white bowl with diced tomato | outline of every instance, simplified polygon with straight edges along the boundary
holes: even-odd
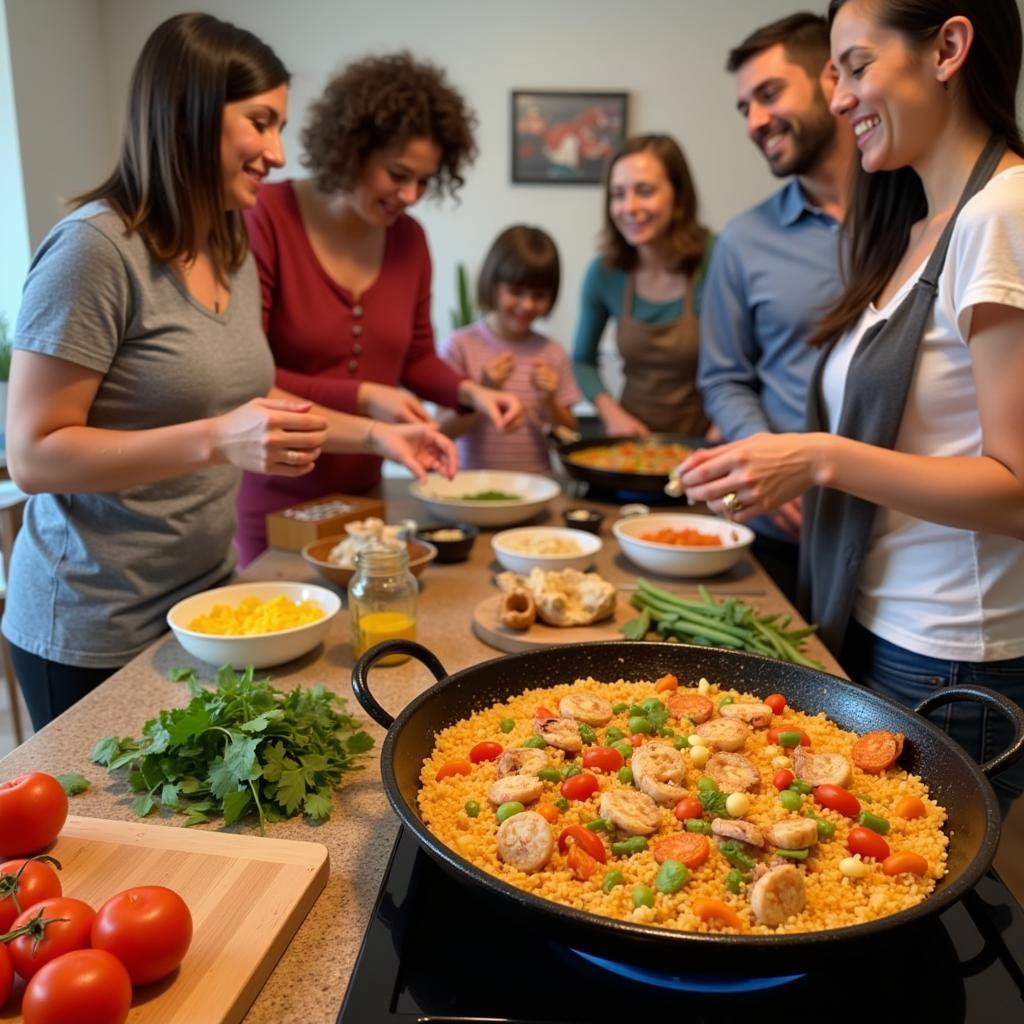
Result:
[[[742,558],[754,539],[754,533],[748,527],[708,515],[681,513],[652,513],[623,518],[613,524],[612,531],[626,557],[635,564],[648,572],[674,578],[713,576],[728,571]]]

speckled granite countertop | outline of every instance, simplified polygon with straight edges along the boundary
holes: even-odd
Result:
[[[344,779],[329,822],[315,828],[299,818],[272,826],[275,838],[323,842],[330,850],[331,874],[327,885],[245,1017],[246,1024],[331,1024],[339,1011],[399,824],[382,789],[378,758],[373,753],[365,760],[365,770]],[[25,770],[78,771],[90,778],[94,788],[73,800],[74,814],[118,820],[133,820],[127,787],[88,760],[96,740],[107,735],[138,735],[143,723],[163,708],[186,704],[185,688],[166,679],[171,667],[194,665],[207,680],[212,670],[191,658],[168,634],[74,707],[0,762],[0,777],[7,778]],[[470,625],[474,606],[494,592],[491,577],[499,568],[490,550],[491,531],[482,531],[467,563],[429,566],[422,578],[417,639],[436,653],[449,672],[501,655],[474,637]],[[346,609],[336,619],[324,645],[302,659],[267,671],[282,689],[320,682],[350,699],[350,709],[362,719],[380,747],[385,732],[366,717],[350,693],[350,672],[353,662]],[[759,566],[750,559],[710,582],[715,593],[736,592],[763,609],[793,611]],[[418,661],[373,670],[374,695],[393,715],[434,680]],[[325,582],[296,554],[270,550],[249,567],[243,578]],[[597,559],[597,571],[616,584],[631,582],[637,574],[610,535],[610,514],[602,534],[605,544]],[[408,515],[427,520],[424,510],[407,495],[407,483],[391,480],[385,489],[389,521]],[[535,525],[562,525],[558,511],[570,502],[563,496]],[[807,651],[839,675],[839,668],[815,639]],[[180,819],[153,816],[147,822],[174,827]],[[584,500],[571,503],[614,512],[612,508]]]

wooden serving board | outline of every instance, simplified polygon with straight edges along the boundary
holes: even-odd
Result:
[[[638,616],[639,612],[629,604],[629,594],[618,594],[615,616],[587,626],[563,627],[553,627],[538,620],[527,630],[514,630],[502,625],[499,618],[500,605],[504,594],[498,593],[480,602],[474,610],[472,624],[474,634],[484,643],[506,653],[518,653],[561,644],[624,639],[618,628],[625,622]]]
[[[329,870],[329,852],[323,844],[70,816],[50,854],[62,863],[61,879],[64,895],[82,899],[95,908],[122,889],[145,884],[164,885],[178,892],[190,907],[194,929],[191,947],[179,970],[164,981],[136,988],[128,1024],[220,1024],[240,1022],[327,881]],[[10,1000],[0,1021],[20,1021],[18,998]]]

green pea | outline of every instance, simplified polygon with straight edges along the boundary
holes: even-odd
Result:
[[[605,741],[608,745],[615,741],[623,739],[625,734],[624,734],[623,730],[616,726],[609,726],[605,732]]]
[[[795,779],[787,788],[792,791],[805,795],[809,795],[812,791],[811,785],[802,779]]]
[[[501,804],[497,809],[496,814],[498,822],[502,823],[510,817],[522,812],[526,809],[520,801],[509,801]]]
[[[618,770],[617,776],[619,781],[624,785],[631,785],[633,782],[633,772],[631,768],[627,766],[624,766]]]
[[[712,832],[711,824],[700,818],[690,818],[685,821],[684,826],[685,831],[693,833],[698,833],[711,836]]]
[[[617,715],[621,714],[627,710],[629,704],[620,702],[613,705],[612,710],[613,714]]]
[[[581,774],[582,770],[579,766],[572,764],[561,770],[561,778],[566,779],[570,778],[575,775]]]
[[[858,819],[859,824],[875,832],[880,835],[884,835],[888,833],[890,829],[890,824],[888,820],[867,811],[861,811],[858,815]]]
[[[632,745],[629,741],[623,739],[615,742],[612,745],[613,749],[617,750],[625,760],[629,760],[635,751]]]
[[[578,728],[579,734],[583,742],[589,745],[595,745],[597,742],[597,736],[593,728],[585,723],[579,723]]]
[[[621,871],[617,869],[613,869],[605,875],[601,886],[603,891],[607,894],[615,887],[624,884],[624,877]]]
[[[613,826],[611,822],[606,819],[600,817],[590,821],[585,824],[585,827],[593,831],[602,831],[609,832],[613,831]]]
[[[703,776],[698,779],[697,787],[700,792],[715,792],[719,791],[719,786],[715,780],[707,776]]]
[[[783,791],[779,795],[779,801],[786,810],[791,811],[799,811],[802,805],[802,798],[800,794],[788,789]]]
[[[721,699],[718,704],[718,708],[721,710],[724,706],[726,706],[735,702],[734,698],[730,696],[726,696]]]
[[[735,894],[739,894],[744,883],[744,877],[741,872],[734,868],[729,871],[726,876],[725,883],[730,892]]]
[[[612,853],[618,856],[628,856],[645,851],[648,847],[647,840],[641,836],[634,836],[611,844]]]
[[[543,781],[552,782],[558,782],[562,780],[562,773],[556,769],[548,767],[542,769],[537,772],[537,777]]]
[[[667,859],[662,863],[655,880],[655,888],[660,892],[666,894],[674,893],[684,886],[689,881],[690,873],[688,869],[678,861],[671,859]]]
[[[503,718],[500,723],[500,728],[501,732],[506,734],[512,731],[515,726],[515,720],[510,718]]]
[[[794,850],[779,848],[775,850],[775,854],[779,856],[795,860],[807,860],[810,851],[806,849]]]
[[[523,741],[522,746],[527,747],[540,749],[545,747],[545,742],[540,736],[532,736]]]
[[[673,746],[678,750],[689,749],[690,744],[687,736],[681,734],[676,736],[673,742]]]
[[[643,701],[640,706],[646,714],[655,709],[665,710],[665,706],[661,700],[655,697],[651,697]]]
[[[463,806],[468,817],[475,818],[480,814],[480,806],[478,802],[474,800],[470,800]]]
[[[568,810],[570,806],[569,801],[563,797],[559,797],[553,801],[554,804],[560,811],[564,812]]]
[[[633,890],[632,895],[634,906],[638,908],[642,906],[650,907],[654,907],[654,894],[650,887],[643,885],[637,885]]]
[[[778,734],[778,742],[780,746],[790,748],[800,745],[801,741],[801,733],[797,731],[783,731]]]
[[[649,734],[653,732],[653,727],[650,721],[644,716],[634,716],[629,718],[628,727],[631,734]]]

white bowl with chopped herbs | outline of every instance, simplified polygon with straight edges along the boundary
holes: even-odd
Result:
[[[264,668],[285,663],[306,654],[322,642],[341,606],[341,600],[335,592],[326,588],[304,583],[274,581],[236,584],[198,593],[175,604],[167,614],[167,622],[179,643],[188,653],[213,666],[231,665],[235,670],[247,667]]]

